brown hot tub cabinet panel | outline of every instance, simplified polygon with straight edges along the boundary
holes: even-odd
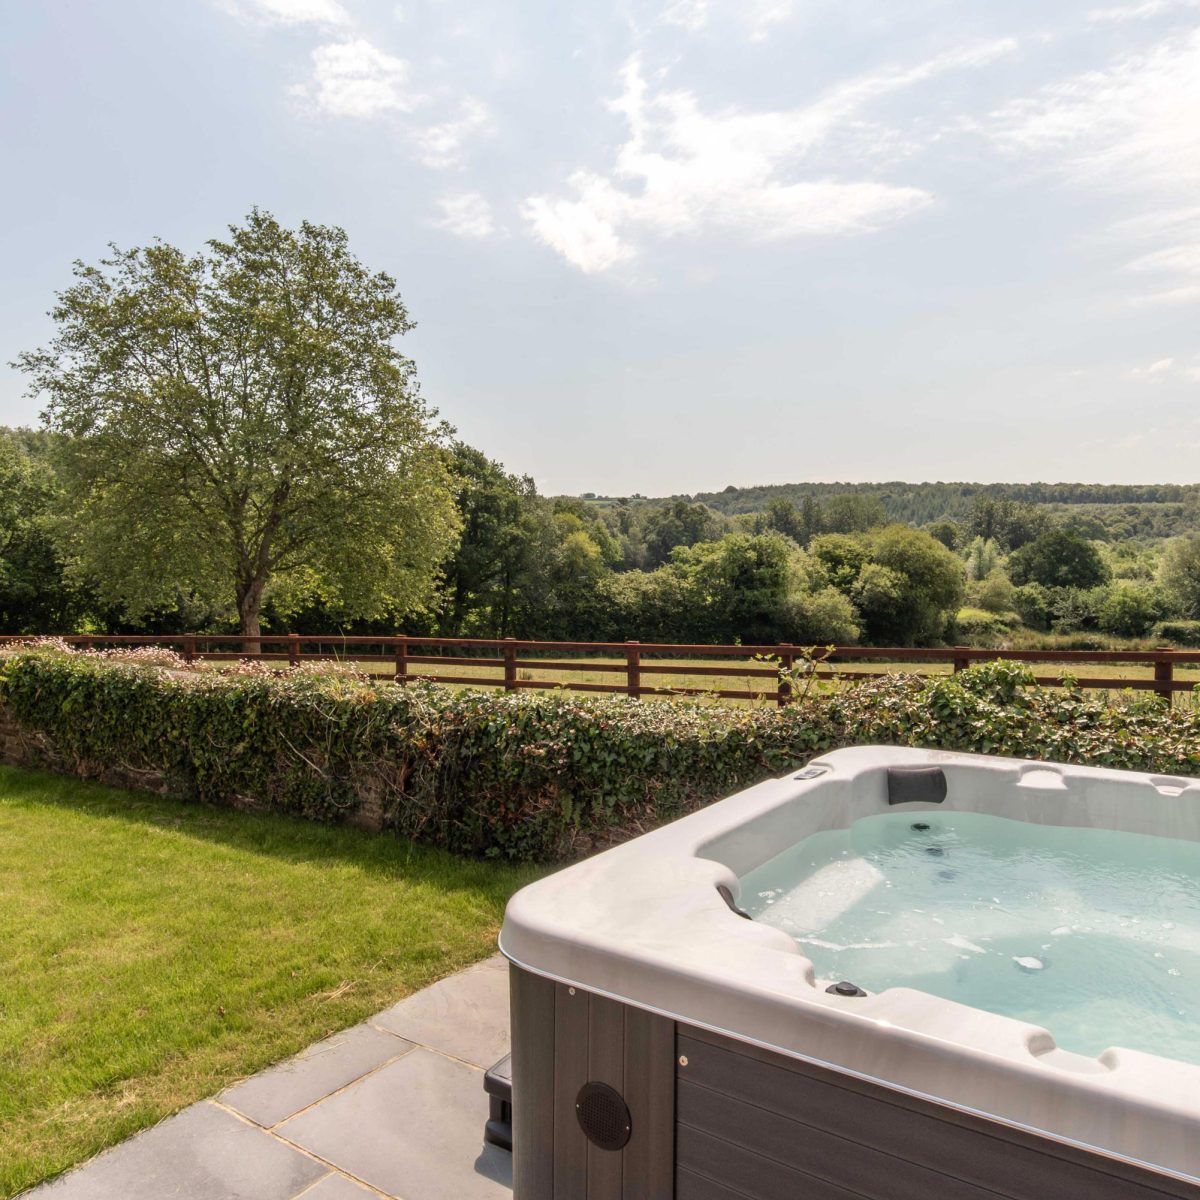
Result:
[[[1182,1180],[918,1098],[832,1070],[699,1029],[512,967],[514,1200],[934,1200],[1200,1200],[1200,1188]],[[579,1118],[580,1091],[587,1084],[607,1085],[587,1093],[584,1123]],[[583,1131],[585,1123],[599,1143],[625,1141],[620,1149],[605,1149]]]

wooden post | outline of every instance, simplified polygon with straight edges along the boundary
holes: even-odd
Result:
[[[288,648],[289,666],[294,667],[298,666],[300,662],[300,638],[298,634],[293,632],[288,634]]]
[[[183,641],[183,656],[186,662],[191,663],[195,661],[196,657],[196,636],[192,633],[184,634]]]
[[[405,682],[407,678],[408,665],[407,658],[407,644],[403,640],[396,642],[395,651],[395,675],[394,677],[396,682]]]
[[[94,648],[93,638],[89,635],[85,635],[82,639],[80,643],[83,650],[90,651]]]
[[[1173,659],[1164,656],[1170,653],[1170,647],[1157,647],[1154,663],[1155,694],[1164,700],[1169,707],[1172,703],[1174,690],[1172,686],[1173,674]]]
[[[517,671],[515,638],[506,638],[503,648],[504,668],[504,687],[506,691],[515,691],[517,687]]]
[[[626,661],[627,689],[628,694],[635,699],[640,698],[640,689],[641,685],[640,674],[640,641],[627,641]]]
[[[953,661],[953,672],[957,673],[968,668],[970,664],[970,659],[964,655],[957,654],[958,651],[966,650],[968,647],[960,646],[954,646],[955,654]]]
[[[780,647],[780,675],[777,688],[777,705],[782,708],[787,704],[791,696],[791,680],[782,673],[791,670],[795,662],[794,648],[790,643]]]

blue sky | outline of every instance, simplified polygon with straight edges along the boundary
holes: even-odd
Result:
[[[193,249],[257,204],[291,223],[304,218],[343,225],[364,261],[394,274],[419,328],[405,340],[430,403],[470,441],[549,491],[660,494],[809,479],[1195,481],[1200,472],[1200,0],[864,3],[844,0],[644,0],[606,5],[555,0],[170,0],[7,0],[0,54],[1,230],[0,363],[48,338],[51,296],[68,282],[70,261],[159,237]],[[0,367],[0,422],[36,422],[21,376]]]

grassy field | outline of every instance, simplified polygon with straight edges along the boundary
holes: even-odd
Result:
[[[739,700],[700,695],[687,698],[697,702],[742,706],[776,702],[776,678],[750,674],[728,675],[684,675],[654,674],[654,665],[686,665],[690,667],[743,667],[761,671],[770,668],[767,664],[729,658],[699,659],[644,659],[641,682],[646,686],[701,689],[712,692],[722,689],[760,692],[761,699]],[[525,682],[536,680],[565,684],[580,683],[625,684],[624,659],[579,659],[577,669],[548,671],[535,665],[520,667],[517,678]],[[1050,662],[1029,664],[1039,677],[1058,677],[1064,669],[1081,679],[1098,678],[1129,680],[1149,680],[1154,676],[1152,667],[1136,663],[1055,664]],[[865,673],[914,673],[928,676],[951,674],[950,663],[887,663],[854,661],[830,665],[849,681]],[[444,665],[412,664],[409,671],[413,676],[424,672],[496,681],[502,677],[499,661],[495,667],[459,666],[448,656]],[[1176,665],[1174,678],[1200,685],[1200,665]],[[365,672],[391,677],[394,669],[390,663],[366,662],[358,664]],[[1175,704],[1191,702],[1190,693],[1180,692],[1175,695]],[[828,682],[825,687],[845,686],[837,682]],[[604,670],[604,666],[619,667],[619,670]]]
[[[0,768],[0,1098],[0,1196],[7,1197],[92,1153],[491,952],[505,900],[530,874],[501,866],[469,862],[385,836],[174,802],[39,773]]]

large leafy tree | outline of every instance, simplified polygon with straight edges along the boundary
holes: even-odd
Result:
[[[1099,552],[1092,543],[1073,530],[1055,526],[1013,552],[1008,559],[1008,574],[1015,584],[1037,583],[1047,587],[1093,588],[1109,581],[1110,573]]]
[[[453,542],[457,519],[438,432],[418,393],[413,364],[395,344],[413,325],[390,275],[371,272],[351,254],[343,230],[306,223],[293,231],[256,209],[240,224],[193,256],[165,243],[113,253],[95,266],[76,263],[74,284],[57,296],[53,342],[18,361],[47,402],[44,418],[62,437],[61,480],[69,507],[64,529],[73,554],[105,594],[137,614],[174,599],[181,588],[200,599],[234,604],[243,634],[257,636],[262,604],[269,591],[282,612],[292,600],[316,597],[357,616],[420,607],[436,585],[438,566]]]

